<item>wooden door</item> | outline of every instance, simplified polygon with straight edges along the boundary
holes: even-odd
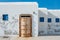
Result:
[[[20,14],[19,21],[19,36],[22,37],[31,37],[32,35],[32,16],[28,14],[22,14],[21,16]]]

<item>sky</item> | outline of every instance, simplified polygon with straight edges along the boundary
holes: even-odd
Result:
[[[0,2],[38,2],[40,8],[45,7],[43,8],[54,9],[60,9],[60,0],[0,0]]]

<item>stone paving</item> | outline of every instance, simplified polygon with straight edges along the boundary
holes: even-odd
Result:
[[[60,40],[60,36],[41,36],[39,37],[32,37],[26,38],[16,37],[4,38],[0,37],[0,40]]]

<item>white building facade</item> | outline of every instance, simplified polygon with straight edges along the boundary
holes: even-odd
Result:
[[[32,16],[32,37],[37,37],[38,35],[38,4],[35,2],[11,2],[5,3],[7,2],[3,3],[5,2],[1,3],[0,4],[0,11],[1,9],[0,14],[0,36],[6,36],[19,35],[19,26],[20,28],[19,23],[19,16],[22,14],[31,14]]]
[[[47,20],[48,14],[47,10],[48,12],[47,8],[39,8],[38,10],[39,18],[39,22],[38,29],[39,27],[38,31],[39,35],[38,33],[39,37],[41,35],[46,35],[47,33]]]

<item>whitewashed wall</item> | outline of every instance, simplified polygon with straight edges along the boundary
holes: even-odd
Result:
[[[47,12],[47,8],[39,8],[38,11],[38,15],[39,17],[38,16],[39,20],[38,30],[39,29],[38,31],[39,35],[38,33],[39,37],[41,35],[46,35],[47,33],[47,19],[48,13]],[[40,17],[44,17],[44,22],[40,22]]]
[[[0,3],[0,36],[2,36],[3,34],[3,36],[7,35],[8,33],[8,35],[12,36],[10,35],[18,35],[19,33],[19,15],[22,14],[32,14],[32,36],[34,37],[38,36],[38,4],[35,2],[11,2],[5,3],[7,2],[3,3]],[[3,13],[4,14],[8,14],[9,19],[7,20],[9,21],[3,21],[2,18]],[[6,31],[7,33],[7,34],[5,34]],[[5,24],[4,25],[4,23],[5,23]]]
[[[57,23],[55,20],[57,18],[59,18],[59,22],[60,20],[60,10],[48,10],[48,18],[51,18],[52,20],[52,22],[47,24],[50,26],[50,29],[48,29],[48,34],[51,35],[60,35],[60,22]]]

